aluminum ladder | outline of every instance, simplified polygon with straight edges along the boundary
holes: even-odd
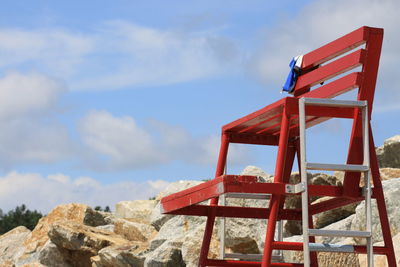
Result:
[[[302,202],[302,214],[304,265],[306,267],[310,267],[310,252],[354,252],[354,247],[351,245],[339,245],[333,244],[309,243],[309,236],[326,236],[366,238],[367,242],[367,247],[368,267],[374,267],[374,260],[372,238],[372,220],[371,197],[372,193],[371,184],[371,177],[369,153],[369,145],[368,112],[367,101],[354,101],[312,98],[299,98],[299,105],[300,163],[301,182],[304,187],[301,194]],[[348,172],[359,172],[363,173],[364,181],[363,193],[365,198],[366,226],[365,227],[366,231],[334,230],[309,229],[309,203],[307,174],[307,170],[341,171]],[[335,164],[315,163],[307,162],[306,157],[306,106],[321,106],[338,108],[345,107],[357,108],[361,109],[362,115],[363,154],[363,165],[345,164]]]

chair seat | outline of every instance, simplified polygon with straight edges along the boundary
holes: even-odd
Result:
[[[223,126],[222,131],[230,137],[230,142],[235,143],[240,143],[270,145],[278,145],[278,142],[282,118],[284,110],[290,115],[290,137],[298,136],[299,132],[298,107],[298,102],[299,98],[293,97],[285,97],[259,110]],[[323,122],[332,118],[348,118],[353,119],[355,108],[345,107],[323,107],[307,106],[306,111],[307,115],[306,120],[306,127],[308,128]],[[303,95],[309,97],[308,94]]]

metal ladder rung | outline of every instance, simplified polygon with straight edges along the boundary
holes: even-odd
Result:
[[[234,198],[251,199],[270,199],[271,195],[270,194],[254,193],[236,193],[232,192],[230,193],[226,193],[225,196],[227,198]]]
[[[341,100],[324,99],[312,98],[304,98],[304,103],[307,105],[329,106],[334,107],[366,107],[367,105],[367,101],[361,101]]]
[[[225,256],[225,258],[230,258],[242,260],[248,260],[261,261],[262,259],[263,254],[252,254],[234,253],[226,253]],[[272,255],[272,260],[275,261],[275,262],[283,259],[283,256],[281,255]]]
[[[313,229],[309,229],[308,233],[312,236],[331,236],[350,237],[361,237],[366,238],[371,237],[371,232],[367,231],[360,231],[340,230],[329,230]]]
[[[354,253],[354,246],[352,245],[344,245],[330,244],[314,243],[310,243],[309,245],[310,251],[321,252],[339,252]]]
[[[369,166],[364,165],[344,164],[335,164],[315,163],[306,163],[306,169],[313,170],[317,170],[336,171],[344,171],[361,172],[365,172],[369,170]]]

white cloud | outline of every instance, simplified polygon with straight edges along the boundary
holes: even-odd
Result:
[[[233,42],[213,31],[189,32],[174,30],[163,30],[155,28],[147,27],[124,21],[109,21],[86,33],[74,32],[56,28],[27,30],[23,29],[0,28],[0,69],[6,70],[22,68],[44,72],[60,78],[69,79],[72,90],[111,90],[129,87],[162,85],[188,81],[212,76],[225,71],[231,66],[237,63],[238,55],[237,50]]]
[[[77,68],[82,62],[85,55],[91,51],[94,45],[91,38],[78,33],[73,33],[60,29],[41,29],[29,30],[6,28],[0,28],[0,67],[8,69],[13,69],[22,65],[26,66],[29,65],[34,69],[43,71],[47,71],[53,75],[60,77],[77,73]]]
[[[87,90],[109,90],[123,87],[150,86],[168,84],[189,81],[211,76],[220,73],[237,61],[237,53],[235,45],[229,40],[210,32],[194,33],[156,29],[122,21],[113,21],[104,24],[95,37],[98,48],[94,55],[110,55],[106,63],[100,64],[96,60],[90,64],[95,69],[95,73],[86,79],[79,80],[76,84],[76,89]],[[99,60],[105,60],[102,56]]]
[[[9,168],[15,164],[31,162],[43,162],[47,163],[56,161],[64,158],[70,154],[72,148],[66,127],[57,122],[53,118],[54,114],[58,107],[58,101],[61,94],[66,91],[65,87],[60,81],[52,79],[42,74],[36,73],[32,73],[24,74],[16,72],[11,72],[0,78],[0,141],[1,145],[0,152],[0,166]]]
[[[257,74],[258,78],[275,90],[283,83],[289,70],[288,65],[291,58],[296,55],[309,52],[330,41],[364,25],[375,27],[383,27],[385,30],[384,43],[381,60],[378,86],[377,91],[378,103],[384,103],[388,101],[393,103],[400,101],[400,77],[397,73],[397,67],[400,57],[398,50],[400,46],[400,36],[397,31],[400,19],[397,13],[400,8],[400,2],[396,0],[377,1],[373,0],[340,0],[332,1],[325,0],[321,1],[313,1],[305,7],[295,16],[279,22],[271,28],[265,30],[265,41],[258,52],[254,56],[250,65],[253,71]]]
[[[156,121],[152,121],[150,127],[139,127],[133,118],[128,116],[120,117],[116,117],[105,111],[92,111],[85,116],[79,123],[79,130],[85,145],[98,154],[92,154],[86,164],[93,164],[93,167],[106,169],[125,168],[140,168],[158,164],[168,163],[174,161],[184,161],[188,163],[207,165],[212,165],[216,164],[220,144],[220,140],[217,136],[197,137],[193,136],[183,128]],[[244,158],[248,158],[247,150],[242,147],[232,146],[230,150],[230,154],[231,164],[242,163]]]
[[[107,205],[113,208],[116,203],[123,200],[147,199],[156,195],[169,183],[161,180],[149,181],[139,183],[137,182],[127,181],[110,184],[103,184],[89,177],[80,177],[73,179],[63,174],[55,174],[45,177],[39,174],[31,173],[21,173],[13,171],[0,178],[0,202],[2,203],[1,210],[7,211],[16,207],[17,205],[26,204],[29,209],[37,209],[46,213],[59,204],[68,203],[84,203],[93,206],[99,205],[103,207]]]
[[[0,120],[8,120],[28,115],[31,116],[36,113],[43,112],[55,107],[60,95],[66,91],[64,84],[59,81],[38,73],[32,73],[24,74],[17,72],[10,72],[0,78]]]

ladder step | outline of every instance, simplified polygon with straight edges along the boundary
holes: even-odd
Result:
[[[364,165],[344,164],[333,164],[313,163],[306,163],[306,168],[310,170],[317,170],[336,171],[345,171],[360,172],[364,172],[369,170],[369,166]]]
[[[347,231],[341,230],[329,230],[313,229],[309,229],[309,235],[314,236],[328,236],[347,237],[362,237],[366,238],[371,237],[371,232],[367,231],[353,231],[345,230]]]
[[[354,246],[352,245],[344,245],[330,244],[314,243],[310,243],[309,245],[310,251],[321,252],[337,252],[354,253]]]
[[[342,100],[330,99],[310,98],[304,98],[304,103],[308,105],[326,106],[337,107],[363,107],[367,106],[367,101],[362,101]]]
[[[233,198],[250,199],[270,199],[271,195],[272,194],[254,193],[226,193],[225,196],[227,198]]]
[[[252,254],[234,253],[225,253],[225,257],[223,258],[228,258],[244,260],[248,260],[261,261],[263,256],[263,254]],[[272,261],[274,262],[278,262],[283,260],[283,255],[272,255]]]

